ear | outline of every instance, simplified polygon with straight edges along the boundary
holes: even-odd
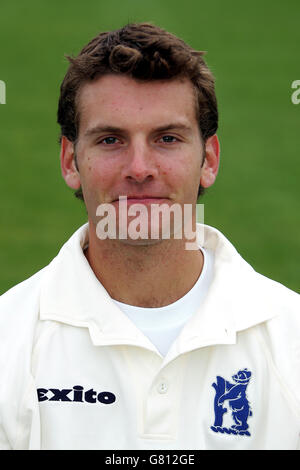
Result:
[[[80,180],[80,176],[75,163],[75,153],[74,144],[64,136],[62,136],[61,143],[60,159],[61,165],[62,175],[66,183],[70,188],[75,189],[79,189],[81,185]]]
[[[206,151],[205,160],[202,169],[201,173],[200,184],[204,187],[210,187],[215,181],[218,171],[219,167],[220,153],[220,146],[218,138],[216,134],[208,138],[205,144],[205,153]]]

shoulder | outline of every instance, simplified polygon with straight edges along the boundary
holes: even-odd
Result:
[[[284,285],[278,282],[268,278],[254,271],[253,272],[258,292],[264,300],[267,306],[270,305],[276,312],[276,317],[275,315],[276,322],[281,322],[288,318],[300,327],[300,295],[296,292],[290,289]]]
[[[241,256],[237,250],[225,236],[219,231],[213,227],[205,225],[198,224],[198,228],[204,230],[204,247],[212,251],[214,259],[214,285],[216,285],[220,293],[228,297],[233,307],[238,307],[235,315],[237,322],[241,324],[241,328],[246,327],[248,323],[253,325],[269,318],[274,318],[274,322],[286,321],[287,317],[292,318],[298,325],[300,312],[300,295],[282,284],[259,273]],[[241,308],[244,314],[241,317]]]
[[[2,344],[7,343],[7,335],[11,333],[15,339],[15,343],[19,339],[32,336],[35,323],[38,321],[42,302],[43,295],[52,298],[57,297],[57,292],[64,278],[68,284],[68,275],[73,269],[73,259],[77,253],[82,253],[81,246],[87,238],[88,234],[87,223],[84,226],[80,227],[62,247],[58,253],[49,264],[31,277],[15,286],[1,296],[0,297],[0,349]],[[52,290],[49,288],[52,280]]]
[[[296,292],[290,289],[284,285],[261,274],[256,272],[252,267],[248,272],[246,279],[248,280],[244,294],[248,291],[248,307],[248,317],[251,311],[254,317],[257,310],[265,320],[264,324],[269,336],[274,338],[274,341],[278,344],[280,340],[284,343],[288,342],[293,338],[300,345],[300,295]]]
[[[215,269],[219,276],[218,286],[222,293],[226,288],[226,295],[234,312],[234,320],[240,331],[259,324],[264,333],[266,343],[278,365],[288,370],[283,361],[289,361],[291,367],[298,367],[298,372],[293,374],[299,376],[299,391],[300,389],[300,295],[282,284],[255,271],[251,265],[244,259],[222,233],[213,227],[205,226],[206,245],[213,250],[215,258]]]
[[[259,275],[260,281],[265,290],[265,303],[272,305],[276,313],[273,318],[268,321],[266,325],[269,332],[279,339],[282,338],[283,343],[288,343],[292,337],[299,346],[299,361],[300,359],[300,295],[294,291],[279,283]]]
[[[0,297],[0,367],[1,375],[5,373],[8,369],[12,369],[16,373],[20,373],[20,366],[24,372],[30,370],[31,355],[38,321],[39,321],[39,303],[41,283],[47,267],[46,267],[28,279],[15,286]]]
[[[289,396],[294,410],[300,418],[300,295],[277,282],[269,279],[257,274],[259,282],[265,293],[263,301],[264,308],[269,308],[275,315],[258,326],[260,340],[266,354],[266,358],[271,368],[275,371],[278,378],[284,386],[284,390]]]
[[[26,280],[18,284],[0,296],[0,330],[3,331],[8,329],[13,322],[20,330],[20,327],[26,325],[30,320],[30,316],[32,316],[34,312],[38,313],[39,295],[41,282],[47,267],[46,267],[41,270]]]

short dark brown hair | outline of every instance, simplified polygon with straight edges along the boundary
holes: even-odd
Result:
[[[148,23],[131,23],[120,29],[101,33],[89,42],[75,58],[67,56],[70,63],[68,70],[61,85],[57,119],[61,129],[60,139],[63,135],[75,144],[78,136],[79,122],[78,101],[79,91],[84,84],[107,74],[123,74],[138,80],[146,81],[182,78],[187,78],[191,80],[196,94],[196,116],[199,123],[199,128],[204,142],[218,130],[218,113],[213,74],[207,66],[203,58],[204,52],[194,50],[181,39],[163,29]],[[198,195],[203,194],[205,189],[200,186]],[[75,193],[78,197],[83,198],[80,190]]]

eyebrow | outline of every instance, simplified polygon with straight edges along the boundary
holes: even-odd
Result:
[[[162,126],[154,129],[154,132],[162,132],[175,129],[187,131],[191,132],[192,128],[188,125],[184,124],[180,122],[176,123],[175,121],[175,123],[171,123],[165,126]]]
[[[123,131],[122,130],[122,129],[117,127],[111,126],[96,126],[86,130],[88,131],[86,131],[84,134],[85,137],[89,137],[95,135],[95,134],[99,134],[103,132],[115,133]]]
[[[125,131],[126,130],[118,127],[108,125],[106,126],[96,125],[98,126],[93,127],[89,129],[84,133],[84,137],[91,137],[95,135],[97,135],[104,132],[113,133],[124,133]],[[191,132],[191,127],[181,122],[175,122],[169,124],[152,129],[152,132],[163,132],[176,129],[181,130],[188,132]]]

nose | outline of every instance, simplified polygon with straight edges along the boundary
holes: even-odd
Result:
[[[137,142],[131,144],[128,153],[128,158],[126,164],[124,168],[124,175],[127,180],[131,182],[142,183],[150,181],[156,178],[158,173],[158,169],[155,162],[153,154],[153,150],[150,149],[146,142]]]

